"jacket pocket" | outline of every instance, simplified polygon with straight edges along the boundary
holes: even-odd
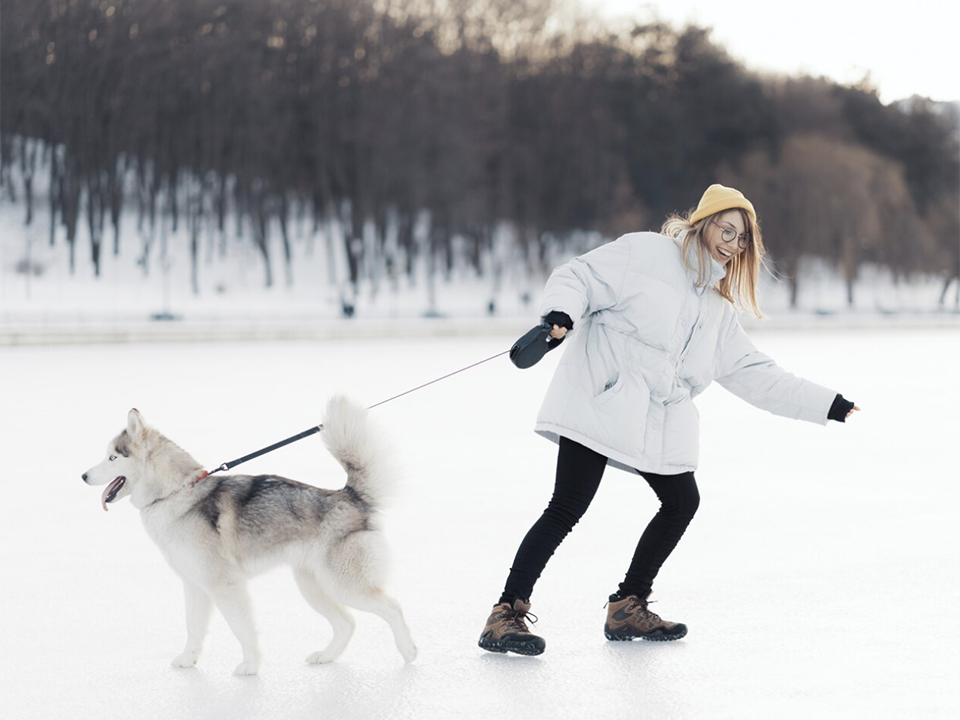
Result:
[[[650,405],[649,392],[640,374],[630,369],[621,371],[616,379],[590,400],[583,421],[589,428],[589,436],[622,456],[632,458],[632,462],[638,462],[643,453],[647,418]]]
[[[608,383],[602,392],[592,398],[592,403],[596,406],[601,406],[619,394],[624,385],[624,374],[620,373],[614,381]]]

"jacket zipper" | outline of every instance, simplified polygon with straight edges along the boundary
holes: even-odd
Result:
[[[680,353],[677,364],[678,373],[681,366],[694,342],[699,330],[702,328],[703,306],[702,297],[698,296],[698,312],[689,338]]]

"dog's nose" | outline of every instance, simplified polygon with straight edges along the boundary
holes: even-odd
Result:
[[[86,482],[87,480],[87,473],[83,473],[82,476],[83,481]]]

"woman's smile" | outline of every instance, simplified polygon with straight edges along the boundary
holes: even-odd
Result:
[[[747,237],[742,215],[739,210],[731,210],[710,221],[707,226],[703,236],[712,257],[721,265],[728,263],[731,259],[744,251],[749,240]]]

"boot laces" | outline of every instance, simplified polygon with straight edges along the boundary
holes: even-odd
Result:
[[[538,620],[537,616],[531,613],[511,608],[509,610],[505,610],[502,614],[503,619],[509,624],[521,630],[522,632],[529,633],[529,629],[526,624],[527,618],[534,625]]]
[[[631,603],[628,609],[633,610],[639,608],[642,613],[653,622],[659,623],[663,622],[659,615],[649,609],[648,605],[657,601],[651,601],[639,598],[635,598]]]

